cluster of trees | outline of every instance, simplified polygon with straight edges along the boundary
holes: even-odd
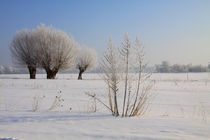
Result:
[[[175,73],[190,72],[206,72],[210,71],[210,65],[208,65],[208,67],[200,65],[194,65],[194,66],[190,64],[188,65],[182,65],[178,64],[170,65],[169,62],[165,61],[163,61],[160,65],[156,65],[155,68],[155,72],[166,73]]]
[[[36,74],[37,68],[44,69],[47,75],[47,79],[54,79],[58,71],[62,70],[71,69],[76,66],[79,71],[79,75],[78,79],[82,79],[82,73],[86,71],[86,70],[90,70],[94,68],[97,64],[97,56],[94,50],[89,48],[85,48],[81,49],[81,47],[73,38],[73,37],[68,35],[64,32],[60,30],[54,28],[50,26],[48,27],[42,24],[35,29],[31,30],[27,30],[27,29],[17,32],[12,41],[10,49],[12,54],[12,56],[14,63],[28,68],[29,73],[31,79],[36,79]]]

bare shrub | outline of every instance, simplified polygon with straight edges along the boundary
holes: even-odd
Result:
[[[55,108],[63,107],[62,103],[64,102],[64,99],[62,98],[61,91],[59,91],[57,96],[55,96],[55,98],[50,108],[48,109],[51,111],[57,109]]]
[[[153,85],[153,82],[150,82],[146,83],[150,77],[151,77],[152,73],[145,73],[145,68],[146,70],[147,63],[144,62],[144,58],[145,54],[143,45],[140,42],[136,36],[136,42],[134,50],[135,49],[136,62],[135,66],[136,66],[138,71],[137,72],[137,80],[136,91],[134,94],[135,98],[133,104],[128,104],[127,103],[128,107],[126,111],[126,112],[130,112],[129,115],[130,116],[137,116],[144,115],[148,108],[149,102],[152,98],[151,97],[150,91]],[[129,101],[130,97],[130,95],[128,99]],[[128,109],[131,107],[131,110]],[[124,114],[127,115],[129,114]]]
[[[206,111],[204,106],[202,102],[200,100],[199,105],[199,113],[201,117],[204,122],[208,122],[207,121]]]
[[[118,85],[120,81],[120,75],[119,77],[120,69],[119,56],[117,53],[117,52],[113,46],[112,41],[112,40],[110,37],[109,44],[108,52],[104,53],[104,58],[102,61],[101,65],[101,69],[104,74],[103,73],[103,78],[105,81],[108,87],[108,94],[110,110],[114,116],[119,116],[118,105],[117,97],[118,91]]]
[[[101,99],[97,98],[95,93],[89,92],[85,92],[86,95],[92,98],[93,98],[93,99],[96,104],[96,100],[97,101],[103,105],[109,110],[111,110],[111,108],[104,103]],[[95,107],[96,107],[96,106],[95,105]],[[113,112],[112,111],[112,113],[113,113]]]
[[[46,96],[40,96],[36,95],[38,96],[34,96],[33,101],[32,110],[34,111],[38,111],[39,110],[43,100],[45,97]]]
[[[112,40],[110,38],[108,51],[105,54],[101,64],[101,69],[103,73],[103,77],[108,87],[108,97],[109,105],[107,105],[98,98],[97,98],[95,94],[88,94],[90,97],[95,98],[98,102],[102,103],[105,107],[111,111],[113,116],[119,116],[118,101],[118,94],[120,94],[119,89],[119,84],[121,81],[124,85],[123,92],[124,93],[122,107],[122,117],[129,117],[140,116],[144,115],[147,110],[148,110],[149,104],[151,97],[150,91],[152,87],[152,82],[148,81],[152,73],[145,73],[145,69],[147,65],[144,61],[144,55],[145,55],[143,46],[140,42],[136,36],[135,47],[132,45],[130,39],[126,33],[125,39],[119,51],[115,51],[112,44]],[[135,69],[135,71],[132,70]]]
[[[95,93],[86,92],[85,94],[92,98],[93,99],[92,102],[91,106],[89,107],[87,111],[89,112],[87,113],[93,113],[97,111],[97,107],[96,100],[98,100],[95,95]]]

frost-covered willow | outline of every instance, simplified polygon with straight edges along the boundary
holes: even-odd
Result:
[[[41,25],[37,27],[36,32],[36,44],[39,49],[39,54],[38,52],[39,59],[39,63],[40,67],[44,69],[46,71],[47,75],[47,79],[54,79],[58,71],[72,68],[74,65],[77,52],[77,45],[72,37],[69,36],[65,33],[59,30],[52,27],[46,27],[45,25]]]
[[[37,78],[36,77],[36,70],[38,62],[39,58],[38,60],[37,52],[38,50],[36,46],[35,36],[34,31],[30,31],[26,29],[25,30],[19,31],[16,33],[12,41],[10,48],[13,60],[13,62],[17,64],[22,66],[26,66],[28,69],[30,74],[30,78],[33,79]]]
[[[80,48],[77,54],[76,63],[76,67],[79,71],[78,80],[82,80],[82,74],[86,71],[91,70],[95,68],[96,68],[97,64],[98,64],[97,59],[97,54],[95,50],[90,48],[85,47],[81,47],[83,48]]]

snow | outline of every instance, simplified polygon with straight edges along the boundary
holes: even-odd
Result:
[[[77,80],[77,74],[59,74],[56,80],[49,80],[45,79],[45,75],[38,75],[36,80],[32,80],[28,79],[28,75],[0,75],[0,122],[0,140],[33,140],[42,139],[46,140],[75,139],[130,139],[157,140],[187,140],[192,139],[197,140],[199,139],[206,140],[210,139],[210,75],[207,73],[185,73],[181,74],[154,74],[150,80],[156,84],[151,91],[154,96],[149,109],[147,113],[142,117],[124,118],[111,116],[107,109],[97,102],[97,112],[94,113],[92,107],[94,102],[84,92],[94,92],[101,99],[107,103],[107,88],[104,82],[98,74],[83,74],[84,80]],[[59,107],[52,111],[48,111],[56,97],[61,94],[64,101],[61,103],[64,107]],[[39,111],[34,112],[32,109],[34,96],[39,97],[44,97],[41,103]],[[124,95],[119,95],[119,102],[122,97]]]

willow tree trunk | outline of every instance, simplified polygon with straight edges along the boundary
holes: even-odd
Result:
[[[78,80],[82,80],[82,75],[84,71],[85,70],[79,70]]]
[[[47,69],[46,71],[47,75],[47,79],[55,79],[56,75],[58,71],[57,69],[52,69],[54,70]]]
[[[30,79],[36,79],[36,66],[28,66],[29,73],[30,75]]]

